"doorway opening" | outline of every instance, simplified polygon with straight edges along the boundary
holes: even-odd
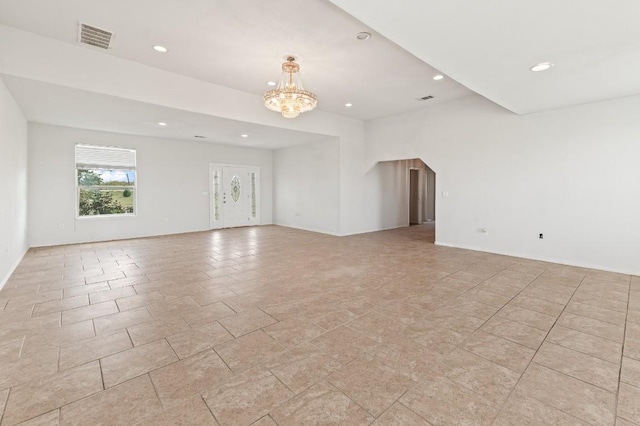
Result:
[[[260,168],[252,166],[216,164],[210,164],[210,228],[215,229],[257,225],[260,224]]]
[[[417,225],[428,224],[435,225],[435,172],[419,159],[408,160],[408,175],[407,179],[408,185],[408,219],[409,225]]]
[[[378,179],[380,196],[375,211],[381,228],[385,229],[407,227],[406,235],[413,239],[418,239],[433,244],[436,240],[436,172],[419,158],[407,159],[380,161],[371,169],[372,178]]]

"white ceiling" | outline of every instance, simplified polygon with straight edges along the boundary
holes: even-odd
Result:
[[[472,90],[517,113],[527,113],[625,96],[640,94],[640,0],[535,0],[462,1],[406,0],[397,3],[386,0],[330,0],[335,4],[420,58]],[[533,74],[528,68],[540,62],[551,62],[555,64],[551,70]]]
[[[217,117],[169,108],[71,88],[0,74],[2,79],[26,116],[33,122],[134,135],[191,141],[219,143],[262,149],[277,149],[290,146],[326,140],[331,136],[279,128]],[[159,126],[157,122],[168,122],[167,126]],[[206,139],[195,138],[196,135],[206,136]],[[248,138],[243,138],[240,134],[247,134]]]
[[[384,0],[188,0],[111,0],[107,2],[80,0],[0,0],[0,23],[77,46],[215,84],[258,95],[267,90],[266,81],[278,79],[280,64],[286,55],[298,56],[305,88],[319,94],[319,109],[361,120],[367,120],[425,107],[472,94],[472,90],[517,113],[527,113],[640,93],[640,0],[619,0],[607,3],[600,0],[537,0],[506,0],[489,2],[414,0],[395,2]],[[30,121],[130,134],[189,140],[202,133],[207,141],[272,149],[324,139],[324,135],[287,130],[226,119],[148,104],[6,75],[2,77]],[[78,21],[116,32],[111,51],[104,51],[77,43]],[[549,72],[531,73],[529,67],[546,60],[556,64]],[[368,30],[374,37],[364,42],[355,40],[355,33]],[[159,43],[171,50],[161,55],[150,48]],[[437,83],[431,78],[440,71],[447,77]],[[420,103],[416,98],[432,94],[435,99]],[[159,128],[157,121],[170,122],[170,126]],[[251,134],[247,139],[238,138],[241,133]],[[354,104],[353,108],[345,108],[346,101]]]
[[[275,1],[253,0],[162,0],[111,0],[104,2],[81,0],[0,0],[0,23],[77,45],[81,48],[96,49],[77,43],[78,21],[116,32],[112,48],[104,53],[212,83],[259,95],[269,89],[265,83],[279,78],[281,64],[285,56],[293,54],[299,58],[302,79],[307,90],[315,92],[319,98],[319,109],[363,120],[386,116],[469,95],[471,91],[451,79],[436,82],[432,78],[438,71],[380,35],[326,0],[281,0]],[[361,31],[371,31],[374,37],[367,41],[357,41],[354,35]],[[170,53],[160,54],[151,49],[156,43],[167,47]],[[433,95],[435,99],[424,102],[415,100],[426,95]],[[353,103],[352,109],[344,107],[347,102]]]

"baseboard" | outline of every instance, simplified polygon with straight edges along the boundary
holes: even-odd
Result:
[[[359,235],[369,233],[377,232],[396,229],[401,228],[405,228],[409,226],[409,225],[404,224],[402,225],[396,225],[388,227],[383,228],[379,228],[361,231],[356,231],[358,232],[340,234],[339,236],[348,236]]]
[[[483,248],[465,245],[458,245],[437,241],[433,244],[441,246],[476,251],[512,257],[545,262],[563,265],[583,268],[615,273],[640,276],[640,271],[618,270],[603,265],[580,262],[572,261],[564,259],[558,259],[546,257],[536,257],[519,253],[510,253],[497,250],[490,250]]]
[[[316,228],[297,226],[292,225],[288,224],[278,223],[276,222],[272,225],[278,226],[295,229],[301,230],[318,233],[335,236],[341,236],[340,234],[334,233],[329,231],[316,229]]]
[[[0,290],[2,290],[7,282],[27,253],[29,249],[29,247],[27,247],[27,248],[17,260],[14,265],[10,269],[6,276],[4,277],[0,283]]]
[[[323,230],[313,228],[297,226],[286,224],[278,223],[274,223],[274,225],[279,226],[302,230],[324,234],[329,235],[341,237],[347,236],[351,236],[364,234],[395,229],[407,227],[409,225],[397,225],[389,227],[383,228],[379,228],[354,232],[352,233],[335,233]]]

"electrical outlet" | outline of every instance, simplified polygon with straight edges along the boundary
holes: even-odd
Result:
[[[539,239],[543,239],[544,237],[542,233],[539,234]]]

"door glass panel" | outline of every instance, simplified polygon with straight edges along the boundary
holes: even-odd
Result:
[[[231,181],[231,194],[232,200],[237,203],[240,197],[240,189],[241,191],[240,184],[240,179],[236,176],[234,175]]]
[[[219,184],[220,176],[219,171],[214,171],[213,177],[214,183],[214,220],[216,221],[220,220],[219,199],[220,201],[219,188],[220,182]]]
[[[251,173],[251,212],[252,218],[256,218],[256,191],[255,184],[256,186],[255,179],[256,175],[255,173]]]

